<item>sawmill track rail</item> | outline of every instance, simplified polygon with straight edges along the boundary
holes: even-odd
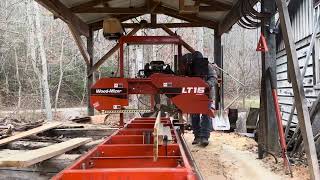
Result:
[[[191,159],[188,151],[178,130],[174,127],[169,118],[161,118],[160,122],[162,123],[164,127],[170,127],[172,141],[159,144],[157,144],[158,149],[155,151],[154,143],[159,143],[154,140],[153,136],[156,118],[134,118],[122,128],[117,131],[107,138],[105,141],[94,148],[70,166],[52,178],[53,180],[82,179],[100,179],[117,180],[121,179],[132,180],[147,180],[151,179],[155,180],[160,179],[190,180],[201,179],[195,168],[194,162]],[[156,160],[154,152],[158,152]]]

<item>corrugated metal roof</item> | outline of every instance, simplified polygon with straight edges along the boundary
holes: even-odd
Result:
[[[109,0],[111,1],[107,1],[109,7],[112,8],[126,8],[133,7],[135,7],[133,8],[146,6],[146,0]],[[223,20],[223,19],[229,11],[214,11],[210,12],[199,12],[196,16],[205,20],[219,21]],[[103,20],[105,18],[110,16],[109,14],[99,13],[77,13],[79,14],[75,14],[86,23],[92,23]],[[179,10],[179,0],[159,0],[161,1],[161,5],[177,11]],[[71,8],[91,1],[93,0],[60,0],[66,7]],[[219,0],[217,1],[221,2],[234,5],[239,0]],[[191,0],[185,0],[185,5],[193,5],[195,1]],[[101,3],[100,5],[96,5],[95,7],[101,7],[102,5]],[[205,5],[207,4],[201,3],[201,5]],[[103,2],[103,0],[100,1]],[[146,14],[148,13],[147,11]]]

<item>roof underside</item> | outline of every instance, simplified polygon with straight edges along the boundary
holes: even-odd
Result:
[[[56,17],[60,18],[70,25],[72,25],[83,35],[88,36],[88,32],[91,27],[94,30],[102,28],[103,19],[110,17],[117,17],[121,22],[146,14],[164,14],[188,22],[188,24],[171,25],[171,27],[207,27],[217,30],[220,35],[230,29],[240,18],[238,5],[242,0],[59,0],[35,0],[53,13]],[[259,0],[251,0],[250,1],[256,2]],[[154,21],[152,25],[157,24]],[[127,24],[126,28],[131,26]]]
[[[232,7],[239,0],[219,0],[220,4],[225,4],[226,7],[229,7],[229,11],[228,9],[223,7],[221,10],[211,11],[209,7],[207,11],[201,11],[196,14],[196,16],[205,20],[210,20],[216,22],[221,21],[225,17]],[[120,8],[133,9],[137,8],[142,9],[148,6],[146,0],[111,0],[104,3],[101,0],[99,4],[93,6],[93,7],[100,8],[106,7],[113,8]],[[114,16],[114,14],[102,13],[76,13],[76,15],[86,23],[88,24],[100,21],[105,18]],[[89,0],[60,0],[64,5],[69,8],[73,8],[78,7],[91,1]],[[161,0],[161,6],[166,7],[175,11],[179,11],[179,0]],[[186,0],[185,5],[195,6],[195,1],[191,0]],[[201,8],[205,6],[210,7],[216,2],[215,1],[211,1],[213,2],[207,4],[205,3],[200,3]],[[145,12],[148,13],[147,8],[146,8]]]

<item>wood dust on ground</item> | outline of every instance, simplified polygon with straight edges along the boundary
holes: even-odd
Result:
[[[308,180],[309,178],[307,167],[301,165],[292,167],[294,176],[292,179],[288,174],[287,176],[283,168],[283,164],[281,158],[278,158],[279,162],[275,165],[275,161],[272,157],[268,157],[262,160],[257,159],[257,143],[252,139],[233,133],[227,133],[215,132],[211,133],[210,144],[204,148],[197,145],[191,145],[193,138],[193,134],[190,132],[186,132],[184,136],[188,144],[190,150],[204,179],[207,180],[269,180]]]

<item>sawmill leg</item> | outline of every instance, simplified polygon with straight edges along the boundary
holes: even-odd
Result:
[[[312,129],[311,125],[309,112],[306,103],[306,99],[299,66],[298,61],[296,49],[294,41],[292,29],[287,4],[285,0],[276,0],[280,18],[280,22],[283,38],[285,43],[285,47],[287,54],[288,64],[288,68],[290,76],[292,81],[292,85],[294,93],[294,98],[296,103],[296,107],[297,111],[299,124],[301,128],[301,132],[303,137],[304,143],[304,147],[307,157],[310,174],[310,178],[313,180],[320,180],[320,174],[318,162],[315,145],[313,137]]]

